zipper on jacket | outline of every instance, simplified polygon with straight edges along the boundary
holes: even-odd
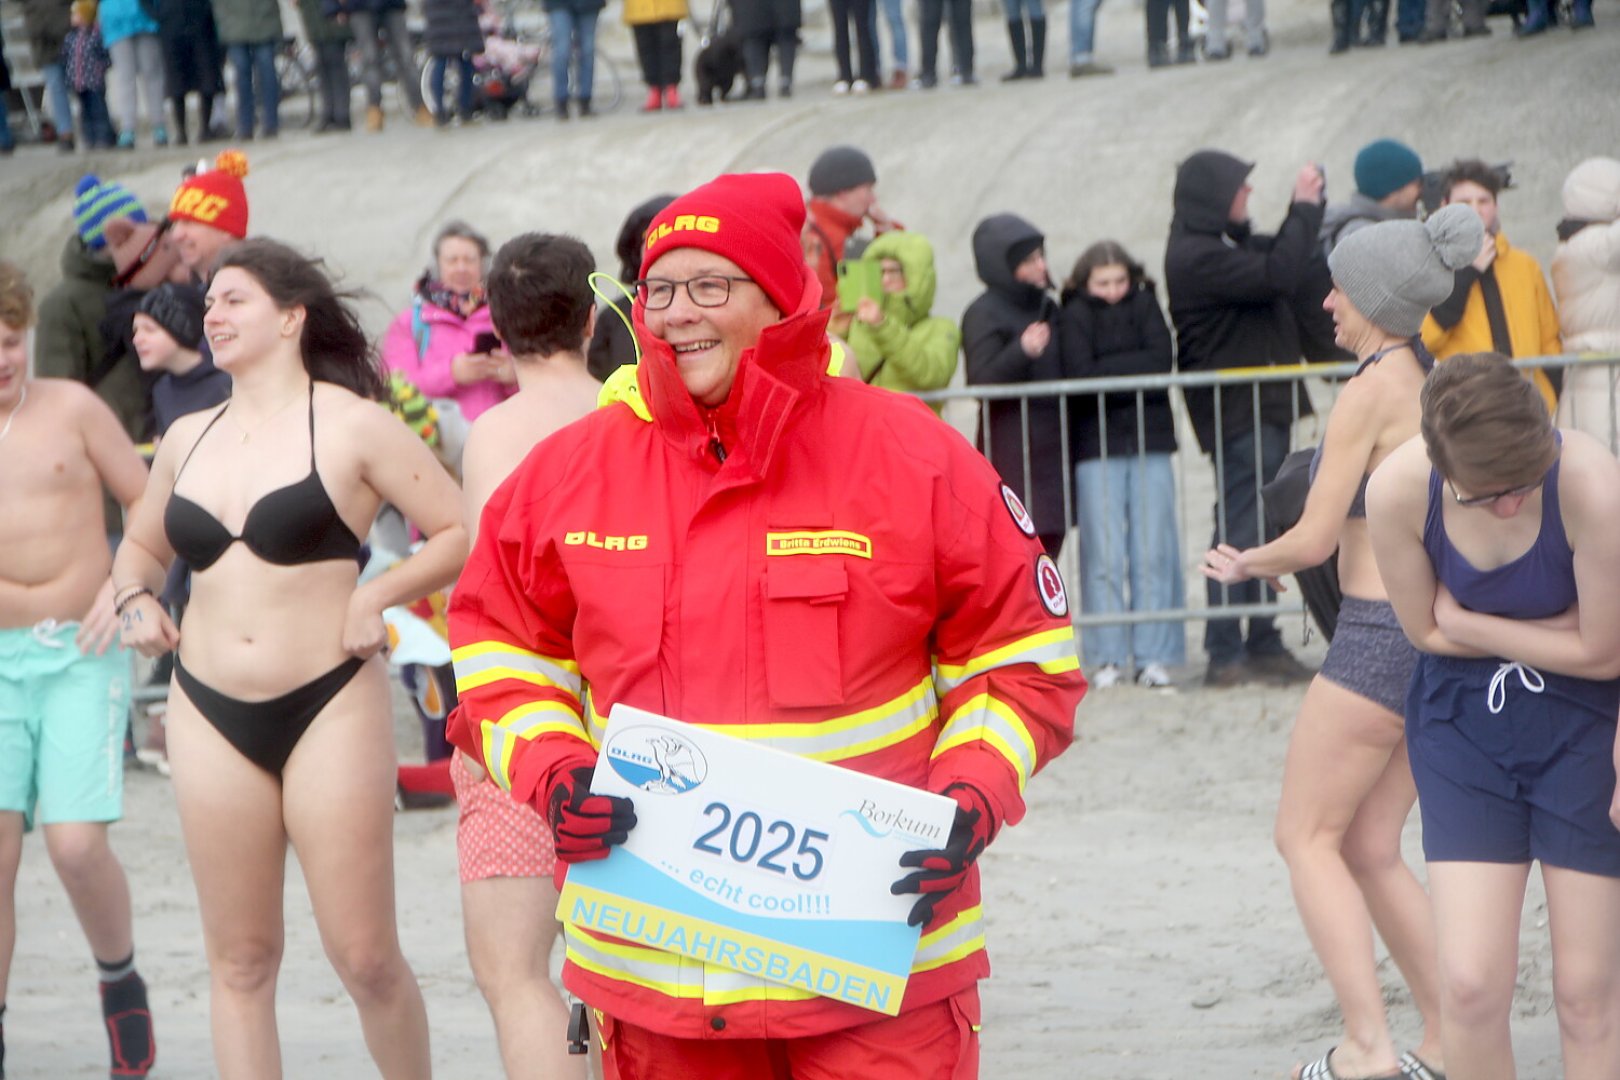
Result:
[[[709,412],[705,417],[710,439],[710,446],[718,462],[723,465],[727,458],[727,452],[721,440],[713,414]]]

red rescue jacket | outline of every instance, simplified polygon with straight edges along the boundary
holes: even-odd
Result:
[[[631,394],[544,440],[486,504],[478,542],[456,589],[449,619],[460,702],[449,736],[517,798],[544,812],[552,786],[569,770],[594,764],[612,704],[628,704],[935,792],[963,780],[988,796],[998,825],[1022,818],[1026,780],[1072,741],[1074,710],[1085,690],[1061,586],[1015,499],[1008,500],[991,466],[957,433],[916,400],[827,375],[826,317],[809,285],[796,314],[768,328],[741,361],[733,393],[719,409],[703,410],[681,384],[670,348],[637,326],[645,351]],[[720,967],[569,927],[564,984],[592,1006],[626,1022],[683,1038],[804,1037],[872,1021],[878,1014]],[[925,926],[901,1008],[906,1011],[950,996],[988,974],[976,870]]]

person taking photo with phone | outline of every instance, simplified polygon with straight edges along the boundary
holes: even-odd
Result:
[[[847,339],[858,363],[863,382],[906,393],[947,387],[955,373],[961,336],[952,320],[930,315],[937,285],[932,243],[916,233],[894,231],[877,238],[854,265],[864,269],[864,275],[840,275],[838,295],[840,309],[854,313]],[[847,291],[846,283],[853,280],[862,288]],[[932,406],[937,413],[943,406],[937,403]]]

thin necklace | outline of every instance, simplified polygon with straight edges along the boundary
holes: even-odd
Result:
[[[11,411],[3,427],[0,427],[0,441],[2,441],[9,435],[15,416],[26,401],[27,391],[27,384],[24,382],[18,402]]]
[[[251,428],[245,427],[230,414],[228,405],[225,414],[232,424],[241,434],[240,442],[244,444],[248,442],[251,435],[259,431],[301,396],[304,396],[302,392],[291,397],[285,402],[270,412]]]

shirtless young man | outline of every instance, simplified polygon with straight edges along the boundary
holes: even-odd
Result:
[[[507,1077],[584,1078],[584,1059],[565,1053],[566,1010],[549,977],[549,957],[557,934],[554,842],[548,826],[530,806],[516,802],[489,779],[480,766],[457,752],[452,767],[460,808],[458,842],[466,939],[474,975],[492,1011]],[[588,277],[596,268],[586,247],[573,238],[529,233],[509,241],[495,255],[487,285],[494,326],[513,356],[519,393],[486,412],[471,426],[462,461],[468,532],[475,537],[484,503],[540,440],[595,410],[601,385],[587,372],[585,351],[594,331],[596,317]]]
[[[102,496],[104,484],[129,513],[145,487],[146,467],[110,408],[86,387],[69,380],[28,378],[27,332],[34,315],[30,288],[19,269],[0,262],[0,492],[4,492],[5,513],[0,515],[0,1017],[4,1004],[16,932],[14,896],[24,833],[39,821],[47,848],[100,969],[102,1002],[111,1044],[111,1076],[145,1077],[155,1050],[144,984],[134,968],[131,907],[127,879],[108,842],[108,825],[122,815],[122,745],[128,716],[131,673],[128,654],[111,645],[116,637]]]

